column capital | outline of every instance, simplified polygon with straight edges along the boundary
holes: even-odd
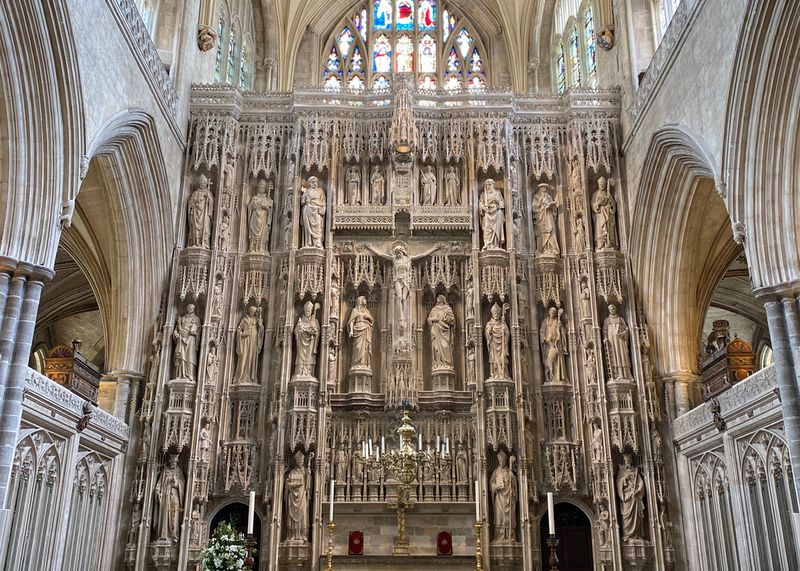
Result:
[[[3,256],[0,256],[0,271],[18,277],[25,277],[37,281],[46,282],[51,280],[55,273],[53,269],[28,263]]]
[[[753,290],[755,298],[765,304],[771,301],[779,302],[786,298],[794,298],[800,295],[800,279],[799,279],[768,286],[764,286]]]

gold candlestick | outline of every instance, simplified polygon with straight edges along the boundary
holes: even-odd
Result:
[[[328,525],[327,525],[329,533],[327,552],[327,566],[326,571],[333,571],[333,567],[332,563],[333,557],[333,540],[335,527],[335,523],[333,521],[329,521]]]
[[[479,521],[475,521],[474,527],[476,534],[476,571],[483,571],[482,564],[482,556],[481,539],[482,523]]]

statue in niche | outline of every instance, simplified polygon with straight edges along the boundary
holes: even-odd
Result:
[[[437,304],[431,309],[427,321],[430,328],[432,364],[432,368],[434,372],[442,370],[454,371],[453,356],[453,344],[455,321],[455,315],[448,303],[445,295],[439,294],[437,298]]]
[[[439,480],[441,484],[449,485],[452,480],[452,457],[446,448],[444,448],[440,460],[438,467],[438,472]]]
[[[598,544],[602,547],[608,546],[609,540],[609,532],[610,518],[608,510],[605,505],[601,505],[599,509],[599,514],[597,523],[598,533]]]
[[[346,184],[348,200],[348,204],[352,206],[359,205],[361,204],[361,172],[359,166],[350,166],[346,172]]]
[[[423,200],[425,205],[430,206],[435,204],[437,200],[436,177],[432,165],[427,165],[423,170],[421,177],[421,181]]]
[[[591,320],[592,311],[591,310],[591,293],[586,279],[582,279],[580,282],[580,311],[582,320]]]
[[[222,318],[223,312],[223,290],[224,284],[222,276],[218,275],[215,281],[212,296],[212,318],[219,320]]]
[[[326,209],[326,199],[325,192],[319,186],[318,178],[313,176],[308,178],[308,186],[301,189],[301,214],[303,229],[303,234],[302,247],[306,247],[323,248],[323,243],[324,224]]]
[[[475,315],[474,312],[474,298],[473,279],[470,271],[467,275],[465,281],[465,290],[464,299],[466,319],[469,320],[474,320]]]
[[[487,323],[485,327],[485,337],[489,356],[490,378],[495,379],[509,379],[508,366],[509,344],[510,332],[509,328],[505,321],[505,312],[508,308],[506,303],[502,309],[496,302],[491,309],[491,318]]]
[[[479,201],[480,212],[482,219],[483,245],[483,249],[501,249],[505,243],[505,203],[501,192],[495,188],[495,184],[493,179],[487,179],[484,183],[484,188]]]
[[[615,200],[608,189],[608,184],[605,178],[601,177],[597,180],[598,188],[592,196],[591,201],[591,207],[594,214],[595,242],[596,250],[615,249],[618,247],[616,223],[616,217],[617,205]]]
[[[558,229],[557,222],[557,204],[551,193],[551,185],[544,183],[538,185],[538,189],[533,198],[533,211],[535,219],[535,225],[537,252],[540,256],[558,256],[560,252],[557,236]]]
[[[295,467],[288,473],[286,481],[287,527],[287,539],[292,542],[307,543],[309,494],[311,482],[311,477],[305,465],[305,455],[302,450],[298,450],[294,456]]]
[[[208,463],[211,459],[211,450],[212,444],[211,433],[208,422],[204,422],[199,432],[199,439],[200,461]]]
[[[386,200],[386,181],[384,171],[382,167],[378,166],[373,168],[370,181],[370,190],[371,194],[370,201],[371,205],[383,205]]]
[[[475,344],[470,341],[467,345],[467,355],[466,374],[467,378],[466,380],[467,384],[475,384],[477,380],[476,377],[476,353]]]
[[[567,382],[568,378],[565,357],[568,348],[566,329],[561,320],[561,314],[563,310],[559,311],[556,307],[550,307],[548,315],[542,322],[539,333],[545,369],[545,382]]]
[[[229,192],[233,190],[234,183],[235,177],[235,167],[233,161],[227,161],[223,169],[223,190]]]
[[[456,459],[456,478],[458,484],[464,484],[468,482],[468,457],[463,442],[459,442],[457,446]]]
[[[347,472],[349,461],[349,456],[343,445],[340,445],[336,453],[335,466],[336,481],[343,483],[347,481]]]
[[[273,200],[268,195],[268,191],[271,191],[272,185],[265,179],[260,179],[257,184],[257,193],[252,197],[248,206],[248,252],[255,253],[266,253],[271,226],[271,222],[273,206]]]
[[[455,166],[448,166],[445,175],[445,205],[450,206],[455,206],[459,205],[460,184],[460,180],[458,172]]]
[[[295,375],[303,377],[313,377],[316,364],[317,350],[320,328],[316,315],[319,305],[308,301],[304,304],[303,315],[299,317],[294,330],[297,351],[295,365]]]
[[[661,463],[663,460],[663,452],[662,450],[663,446],[661,437],[657,429],[654,426],[653,431],[652,448],[653,454],[653,458],[656,463]]]
[[[201,174],[198,180],[198,184],[195,190],[190,195],[188,206],[189,229],[188,240],[188,246],[193,247],[210,248],[210,241],[214,199],[210,189],[210,184],[208,179],[205,175]]]
[[[363,454],[361,450],[357,449],[353,454],[353,466],[352,477],[354,481],[358,482],[362,482],[364,479],[364,474],[365,460]]]
[[[589,385],[597,383],[597,371],[596,358],[594,350],[592,347],[586,348],[585,357],[585,370],[586,380]]]
[[[619,315],[615,305],[611,304],[608,307],[609,316],[605,319],[603,327],[604,341],[608,357],[612,380],[621,379],[632,379],[631,367],[629,349],[629,329],[623,317]]]
[[[258,357],[262,347],[263,327],[261,316],[261,308],[256,306],[249,306],[245,314],[240,321],[236,331],[236,343],[237,365],[234,377],[234,383],[257,383],[257,365]]]
[[[633,459],[631,453],[625,453],[623,463],[619,469],[616,482],[618,495],[620,499],[623,540],[640,539],[642,535],[642,529],[644,514],[644,501],[645,489],[644,482],[639,472],[638,467],[633,464]]]
[[[372,344],[374,320],[367,306],[366,296],[359,296],[356,301],[356,305],[352,310],[347,325],[349,337],[352,339],[352,363],[351,368],[358,369],[371,370],[371,358]]]
[[[574,228],[573,232],[575,252],[583,252],[586,248],[586,240],[585,231],[584,220],[582,216],[576,216],[574,219]]]
[[[154,494],[155,498],[155,505],[153,520],[159,540],[170,540],[176,543],[179,538],[183,507],[182,503],[185,489],[185,479],[183,471],[178,465],[178,454],[170,454],[167,464],[164,468],[155,486]]]
[[[215,384],[217,379],[219,368],[219,361],[216,343],[212,342],[209,347],[206,363],[206,373],[205,384]]]
[[[515,528],[516,524],[517,478],[508,465],[508,457],[505,451],[501,449],[497,454],[498,466],[492,473],[490,481],[490,489],[493,495],[494,519],[494,540],[516,540]]]
[[[201,325],[200,318],[195,314],[195,304],[187,304],[185,314],[178,318],[173,335],[175,342],[174,367],[174,378],[181,379],[196,380],[197,358],[197,339]]]
[[[592,461],[595,463],[599,463],[603,462],[603,434],[601,429],[599,425],[595,425],[593,431],[593,435],[591,447],[592,457]]]
[[[221,218],[218,230],[218,246],[222,251],[227,251],[229,247],[231,229],[230,226],[230,215],[227,209],[223,209],[221,213]]]

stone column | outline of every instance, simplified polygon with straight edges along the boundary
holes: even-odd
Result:
[[[0,500],[0,506],[5,506],[11,467],[21,419],[23,392],[40,297],[44,282],[52,278],[52,270],[5,258],[0,260],[0,396]],[[0,548],[4,545],[8,522],[9,510],[0,509]]]
[[[663,375],[662,377],[665,387],[670,384],[674,394],[674,401],[675,411],[668,411],[668,414],[674,414],[674,418],[682,415],[688,412],[693,408],[695,397],[698,392],[697,388],[700,386],[701,376],[691,371],[677,371]]]
[[[113,370],[102,377],[102,382],[108,382],[115,383],[114,404],[113,410],[109,411],[116,417],[124,422],[130,424],[131,420],[129,417],[132,411],[134,403],[131,398],[131,392],[136,392],[136,387],[143,381],[144,377],[141,373],[125,370]]]
[[[795,488],[800,494],[800,383],[798,377],[800,370],[800,324],[797,308],[797,299],[791,294],[783,295],[775,293],[764,300],[775,363],[776,378],[780,393],[786,438],[789,446]]]

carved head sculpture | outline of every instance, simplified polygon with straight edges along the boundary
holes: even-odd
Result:
[[[209,181],[205,174],[201,174],[198,179],[198,188],[203,190],[207,189],[209,185]]]
[[[301,450],[297,450],[294,455],[295,465],[295,466],[299,468],[303,468],[305,464],[305,455],[303,451]]]
[[[618,312],[617,313],[617,308],[614,304],[610,304],[608,307],[608,311],[610,316],[616,316]]]
[[[625,453],[623,457],[624,467],[629,468],[633,467],[633,458],[631,454],[629,453]]]
[[[492,307],[491,310],[491,314],[494,320],[500,320],[501,315],[502,311],[500,307],[496,302]]]
[[[255,316],[258,309],[256,306],[250,305],[247,310],[247,314],[250,318]]]
[[[356,306],[359,308],[365,308],[367,303],[366,298],[365,296],[359,296],[356,301]]]
[[[597,181],[598,185],[598,189],[601,191],[605,191],[607,186],[607,181],[604,177],[600,177]]]
[[[501,449],[497,454],[498,462],[500,467],[502,468],[506,467],[508,459],[508,455],[505,451]]]
[[[186,307],[186,314],[189,315],[193,315],[195,312],[195,305],[193,304],[188,304]]]
[[[548,314],[551,319],[555,319],[557,315],[557,308],[553,306],[554,307],[550,307],[548,311]]]
[[[539,192],[543,192],[550,193],[551,189],[551,186],[547,183],[540,183],[538,186]]]
[[[176,454],[170,454],[168,461],[168,467],[172,469],[173,469],[177,467],[178,459],[178,455]]]
[[[260,194],[266,194],[268,187],[268,181],[265,179],[260,179],[257,184],[257,193]]]
[[[437,296],[437,304],[440,305],[446,305],[447,303],[447,299],[445,295],[441,294],[440,294],[438,295]]]
[[[401,243],[397,243],[393,248],[393,253],[396,258],[401,258],[407,256],[407,250],[405,244]]]
[[[492,179],[486,179],[484,183],[484,190],[487,192],[493,191],[495,190],[494,186],[495,186],[494,180]]]
[[[304,315],[309,318],[312,314],[314,310],[314,306],[313,302],[309,301],[307,301],[304,305]]]
[[[313,188],[317,188],[318,184],[318,178],[314,176],[308,177],[308,181],[309,187]]]

